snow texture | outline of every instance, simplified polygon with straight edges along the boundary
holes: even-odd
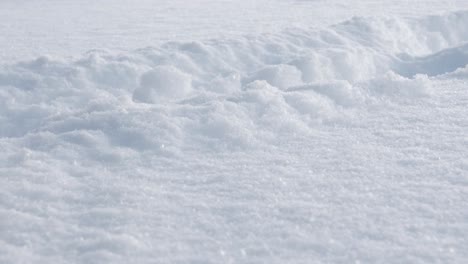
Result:
[[[186,24],[168,15],[165,23],[143,11],[156,2],[145,0],[128,10],[137,25],[128,30],[129,43],[110,28],[97,28],[108,17],[110,22],[126,7],[94,0],[70,15],[75,18],[84,10],[108,8],[102,18],[94,18],[84,26],[75,43],[98,47],[87,51],[52,43],[74,26],[50,23],[60,21],[67,14],[55,12],[53,17],[32,18],[18,23],[45,30],[56,26],[58,31],[51,38],[19,31],[9,19],[20,20],[19,12],[31,13],[40,1],[27,4],[8,0],[0,4],[1,20],[0,33],[7,37],[0,41],[0,123],[0,263],[468,263],[468,10],[464,1],[414,1],[403,8],[384,15],[372,13],[377,2],[367,1],[354,5],[323,1],[271,1],[270,9],[258,10],[264,1],[242,2],[243,10],[234,8],[231,1],[198,0],[184,7],[182,1],[160,1],[159,9],[183,16],[189,7],[207,12],[204,19],[186,13]],[[233,8],[231,16],[250,10],[235,26],[223,24],[223,4]],[[73,2],[57,3],[47,0],[41,8],[50,12],[77,8]],[[38,51],[57,50],[38,57],[34,48],[24,42],[11,46],[5,43],[23,38],[42,44]],[[315,26],[307,13],[335,12],[341,22],[317,18]],[[181,31],[158,39],[156,46],[142,40],[142,36],[171,31]],[[298,12],[291,25],[284,20],[292,11],[280,12],[286,6]],[[420,7],[438,3],[441,7],[436,15]],[[198,29],[219,20],[220,28]],[[231,34],[218,33],[225,25]],[[106,45],[116,36],[115,44]],[[180,35],[189,34],[190,41]],[[327,6],[317,11],[317,5]]]

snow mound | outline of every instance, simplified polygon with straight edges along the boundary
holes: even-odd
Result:
[[[189,75],[185,74],[173,67],[157,67],[147,72],[143,73],[140,79],[140,85],[135,90],[133,94],[133,99],[137,101],[149,103],[154,103],[158,101],[158,98],[184,98],[191,91],[191,79]]]
[[[253,74],[249,79],[252,80],[263,80],[267,81],[271,85],[277,87],[281,89],[285,89],[291,86],[301,84],[302,82],[302,74],[296,67],[289,65],[282,64],[276,65],[268,66]]]
[[[55,58],[41,57],[35,60],[0,66],[0,97],[4,102],[1,107],[2,122],[0,135],[4,137],[20,137],[30,134],[50,132],[62,137],[61,133],[69,133],[76,130],[101,131],[109,144],[144,149],[165,144],[176,146],[182,144],[204,144],[208,141],[223,142],[228,145],[247,145],[257,140],[274,139],[275,135],[294,130],[306,132],[311,123],[344,118],[349,112],[346,108],[360,107],[369,97],[386,95],[391,100],[405,97],[414,98],[430,95],[430,81],[425,75],[432,76],[454,71],[465,66],[468,61],[466,41],[468,37],[464,24],[468,24],[468,12],[458,12],[440,16],[432,16],[419,19],[381,18],[356,18],[322,30],[309,32],[291,29],[280,34],[251,37],[235,40],[215,40],[204,42],[169,42],[159,47],[118,54],[101,51],[92,51],[77,60],[63,60]],[[156,139],[152,134],[160,130]],[[157,112],[157,117],[149,117]]]

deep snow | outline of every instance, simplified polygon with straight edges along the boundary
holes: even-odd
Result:
[[[393,0],[389,1],[375,0],[344,1],[340,0],[182,0],[140,0],[136,3],[132,0],[1,0],[0,5],[0,60],[23,60],[47,54],[62,57],[78,56],[87,51],[97,49],[107,49],[124,52],[149,46],[158,46],[168,41],[203,41],[211,39],[231,39],[248,35],[255,36],[259,34],[274,33],[287,28],[300,28],[308,30],[342,22],[354,17],[395,15],[401,17],[419,17],[423,15],[468,9],[466,0]]]
[[[78,2],[38,1],[27,2],[5,1],[0,4],[0,25],[2,56],[0,67],[0,263],[286,263],[463,263],[468,261],[468,89],[468,13],[468,4],[458,1],[408,1],[344,3],[329,1],[191,1],[144,1],[134,4],[121,0],[116,3],[93,1],[77,6]]]

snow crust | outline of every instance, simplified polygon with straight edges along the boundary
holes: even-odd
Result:
[[[168,41],[160,45],[131,51],[92,50],[76,58],[41,56],[33,60],[7,61],[0,66],[0,263],[220,263],[286,263],[462,263],[468,260],[468,132],[467,111],[468,11],[457,11],[439,15],[405,18],[394,16],[357,17],[320,29],[290,28],[277,32],[198,41]]]

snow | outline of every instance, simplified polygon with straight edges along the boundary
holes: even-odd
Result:
[[[0,154],[0,263],[334,263],[463,263],[468,261],[468,113],[468,4],[464,1],[332,1],[189,1],[16,1],[0,2]]]
[[[153,69],[143,74],[140,79],[140,83],[133,93],[133,100],[146,103],[157,103],[161,100],[164,101],[167,97],[177,99],[188,95],[191,89],[191,79],[190,75],[184,73],[172,66],[158,66]]]

